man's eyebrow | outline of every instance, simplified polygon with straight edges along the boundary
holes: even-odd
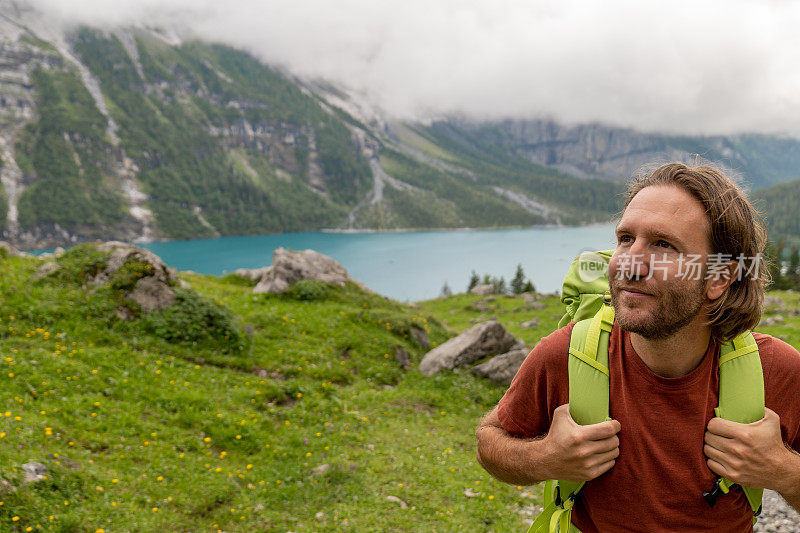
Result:
[[[649,237],[656,239],[663,239],[675,244],[679,247],[685,247],[685,244],[677,235],[657,229],[651,230],[644,230]],[[615,235],[619,236],[621,234],[629,233],[632,231],[623,225],[619,225],[615,230]]]
[[[666,232],[659,230],[653,230],[650,234],[655,238],[663,239],[682,247],[684,246],[684,242],[678,237],[674,234]]]

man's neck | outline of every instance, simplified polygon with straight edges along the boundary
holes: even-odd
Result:
[[[647,339],[635,333],[631,333],[631,342],[635,351],[648,368],[656,374],[663,377],[672,378],[682,377],[696,368],[702,361],[708,349],[708,345],[711,337],[711,331],[709,327],[701,322],[696,320],[668,338],[662,339]]]

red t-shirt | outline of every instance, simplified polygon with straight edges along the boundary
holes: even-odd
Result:
[[[742,491],[737,487],[719,499],[712,509],[701,494],[711,489],[717,476],[708,468],[703,450],[705,429],[718,403],[718,344],[712,342],[700,365],[687,375],[677,378],[664,378],[652,372],[634,351],[629,334],[614,325],[609,342],[610,392],[610,416],[621,423],[619,457],[610,471],[585,485],[574,507],[572,521],[584,533],[599,531],[752,531],[752,512]],[[542,339],[525,360],[499,405],[498,415],[503,428],[512,435],[529,438],[545,434],[549,429],[555,408],[568,402],[568,349],[573,323]],[[800,450],[800,354],[790,345],[769,335],[755,334],[762,362],[766,393],[765,404],[779,415],[783,439],[796,450]]]

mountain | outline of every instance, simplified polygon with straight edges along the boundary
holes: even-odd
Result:
[[[3,238],[25,249],[100,239],[136,241],[329,229],[340,230],[483,227],[577,224],[608,220],[619,208],[621,180],[642,161],[689,158],[692,151],[710,145],[757,187],[788,179],[790,169],[800,167],[794,140],[762,136],[727,138],[671,138],[596,125],[566,127],[543,121],[473,122],[451,117],[424,123],[391,120],[356,97],[324,81],[299,79],[262,63],[246,52],[219,44],[183,40],[165,31],[140,28],[62,30],[31,10],[0,0],[0,226]]]
[[[322,83],[305,83],[262,64],[245,52],[217,44],[182,42],[162,33],[143,29],[105,31],[83,28],[64,35],[4,17],[0,58],[5,67],[0,92],[2,107],[0,126],[5,238],[24,247],[60,244],[102,238],[141,240],[312,230],[321,228],[362,229],[523,226],[583,222],[607,219],[615,188],[601,182],[586,184],[522,159],[485,166],[461,154],[438,150],[434,157],[407,144],[425,141],[413,125],[365,124],[345,110],[347,97]],[[540,180],[552,187],[562,182],[594,193],[570,199],[536,191]],[[594,206],[593,197],[604,199]]]
[[[744,180],[749,188],[758,189],[796,178],[800,172],[800,141],[790,137],[750,134],[723,136],[671,136],[597,124],[567,126],[548,120],[469,121],[464,119],[435,122],[432,127],[439,139],[451,139],[466,145],[489,147],[499,153],[520,157],[534,163],[554,168],[568,175],[581,178],[593,178],[619,182],[627,179],[645,165],[673,160],[694,161],[698,157],[721,165]]]
[[[800,246],[800,179],[789,182],[783,183],[767,188],[755,191],[752,199],[755,206],[766,220],[771,240],[776,240],[781,237],[791,246]]]

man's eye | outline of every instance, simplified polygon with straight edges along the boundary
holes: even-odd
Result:
[[[625,243],[629,243],[633,241],[632,237],[628,235],[619,235],[618,237],[618,241],[620,244]]]
[[[673,248],[671,244],[668,242],[663,240],[659,240],[656,244],[658,247],[669,248]]]

